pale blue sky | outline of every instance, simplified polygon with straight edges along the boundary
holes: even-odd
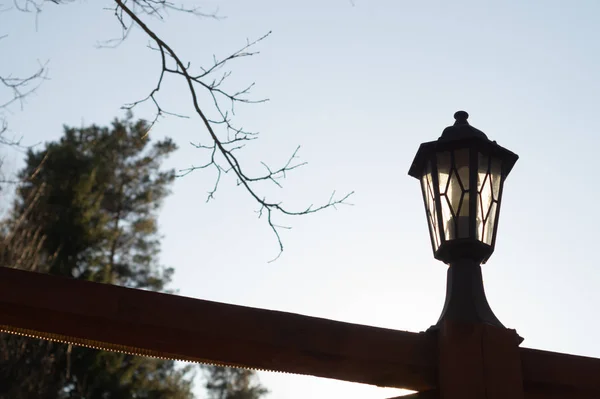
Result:
[[[458,109],[470,112],[470,123],[521,156],[505,187],[496,252],[483,269],[488,299],[499,320],[525,338],[523,346],[600,357],[597,335],[600,276],[595,252],[600,221],[596,203],[600,192],[596,167],[599,146],[598,115],[600,108],[600,4],[595,1],[363,1],[237,1],[205,1],[207,12],[218,6],[224,21],[206,20],[173,14],[164,22],[152,22],[184,60],[197,64],[209,61],[212,54],[225,55],[270,30],[274,33],[258,47],[262,54],[235,64],[232,86],[256,81],[256,97],[270,97],[270,103],[240,109],[237,116],[244,126],[263,133],[247,152],[243,162],[257,166],[259,161],[282,162],[299,143],[307,167],[290,174],[283,190],[267,190],[294,207],[328,199],[332,189],[342,192],[355,190],[354,205],[302,218],[279,220],[295,228],[282,234],[286,251],[276,263],[267,263],[277,252],[277,245],[264,220],[256,219],[256,204],[230,179],[225,180],[214,202],[205,205],[205,195],[214,182],[212,172],[196,172],[178,180],[161,213],[164,263],[177,267],[173,285],[182,295],[411,331],[423,331],[437,320],[444,300],[446,267],[432,258],[419,184],[406,173],[420,142],[436,139]],[[118,36],[118,26],[110,11],[101,10],[111,2],[89,1],[60,6],[48,4],[39,18],[36,32],[34,16],[11,11],[0,14],[0,34],[10,34],[0,42],[0,74],[25,74],[34,69],[37,60],[49,60],[49,78],[21,110],[9,116],[10,128],[31,143],[56,139],[62,132],[61,125],[104,124],[121,114],[120,105],[144,97],[158,74],[157,54],[145,48],[146,40],[138,30],[118,49],[95,49],[96,42]],[[393,392],[317,378],[261,373],[261,379],[276,399],[297,399],[310,397],[387,398]],[[201,162],[200,153],[186,143],[207,138],[197,119],[166,118],[152,131],[155,137],[170,135],[182,147],[168,164],[182,169]],[[167,110],[190,114],[189,96],[176,81],[169,80],[161,98]],[[13,154],[9,157],[14,169],[21,164]],[[150,115],[147,107],[135,113],[139,117]]]

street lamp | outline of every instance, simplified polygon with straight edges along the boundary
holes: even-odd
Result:
[[[446,302],[437,326],[444,320],[449,319],[458,321],[479,322],[502,326],[489,307],[483,289],[480,265],[487,261],[494,250],[504,182],[518,158],[516,154],[500,146],[494,141],[489,140],[485,134],[467,123],[468,115],[465,111],[459,111],[454,114],[455,124],[446,128],[438,140],[421,144],[408,174],[420,180],[434,257],[449,265]]]

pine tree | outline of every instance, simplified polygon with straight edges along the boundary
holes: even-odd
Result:
[[[134,122],[130,116],[122,120],[116,120],[110,128],[90,127],[78,129],[65,128],[64,135],[58,142],[48,143],[43,150],[29,152],[20,177],[24,183],[18,190],[12,217],[0,224],[0,261],[3,266],[37,271],[67,277],[153,290],[164,290],[172,275],[172,269],[161,267],[157,262],[160,247],[155,215],[162,201],[169,193],[169,187],[174,178],[174,172],[161,170],[161,163],[177,146],[169,139],[151,144],[148,135],[148,125],[143,121]],[[188,399],[193,397],[191,367],[176,368],[174,362],[101,351],[3,334],[0,338],[0,399],[57,398],[116,399],[135,398],[158,399]],[[251,371],[205,366],[208,376],[206,387],[211,399],[257,399],[267,393]]]
[[[18,190],[13,214],[0,238],[16,237],[10,226],[17,226],[20,232],[34,231],[41,238],[35,262],[36,267],[51,274],[144,289],[163,290],[170,279],[173,270],[158,265],[159,241],[156,219],[156,213],[174,178],[174,172],[161,170],[161,162],[177,148],[170,139],[152,143],[148,136],[148,125],[143,121],[134,122],[130,116],[123,120],[116,120],[110,128],[90,127],[78,129],[65,128],[64,136],[57,142],[49,143],[41,151],[29,151],[21,176],[25,182]],[[43,398],[84,398],[88,399],[163,398],[183,399],[192,398],[190,368],[178,368],[173,362],[82,348],[6,335],[0,337],[0,397],[14,399]],[[2,245],[0,249],[4,261],[20,259],[14,245]],[[13,262],[12,267],[24,267],[21,263]]]
[[[243,369],[212,366],[204,368],[207,376],[207,381],[205,385],[210,399],[258,399],[263,396],[269,391],[256,381],[256,376],[254,371]]]
[[[156,212],[169,191],[169,186],[174,178],[174,171],[160,171],[161,162],[177,148],[170,138],[150,145],[146,123],[142,121],[134,122],[129,118],[122,121],[115,121],[110,129],[94,126],[82,129],[65,128],[65,135],[59,142],[48,144],[44,150],[28,154],[26,166],[20,175],[28,181],[20,190],[15,213],[20,216],[29,204],[24,200],[30,197],[30,192],[39,188],[42,184],[46,187],[36,208],[26,219],[31,225],[42,226],[42,234],[46,237],[43,250],[50,259],[49,273],[58,275],[141,288],[160,290],[169,282],[172,269],[160,269],[156,262],[159,249],[156,221]]]

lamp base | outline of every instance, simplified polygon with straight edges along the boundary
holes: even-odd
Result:
[[[481,266],[478,262],[468,259],[462,259],[458,261],[451,262],[447,272],[447,287],[445,303],[439,321],[433,326],[426,331],[438,330],[445,320],[468,323],[482,323],[504,328],[503,324],[496,318],[487,301],[484,290],[482,277]]]

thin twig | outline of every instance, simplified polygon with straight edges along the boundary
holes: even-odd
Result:
[[[238,182],[259,205],[258,214],[260,218],[266,212],[267,221],[277,240],[279,247],[279,252],[275,260],[282,254],[283,246],[279,230],[290,228],[276,224],[273,218],[275,213],[291,216],[308,215],[341,204],[348,204],[347,200],[354,192],[335,198],[335,191],[326,203],[315,207],[311,205],[302,210],[291,210],[278,203],[267,199],[257,192],[253,184],[264,181],[268,181],[281,188],[280,179],[286,178],[288,172],[305,165],[307,162],[298,162],[299,145],[283,167],[274,169],[261,162],[267,172],[257,176],[251,176],[244,172],[241,164],[234,152],[242,149],[247,142],[255,139],[258,133],[247,131],[234,125],[235,104],[253,104],[266,102],[268,99],[255,100],[248,97],[254,83],[239,91],[230,92],[223,88],[223,83],[231,75],[231,71],[224,71],[214,78],[213,73],[219,72],[235,59],[250,57],[259,53],[252,48],[272,34],[270,32],[252,41],[248,41],[241,49],[222,59],[213,58],[213,64],[206,68],[200,68],[201,73],[195,74],[190,71],[190,64],[184,63],[177,53],[150,28],[144,23],[135,9],[136,5],[144,8],[142,12],[152,15],[157,13],[153,6],[165,4],[161,1],[139,0],[116,0],[115,14],[125,29],[129,30],[131,26],[124,21],[125,15],[136,25],[144,31],[155,44],[152,48],[160,53],[161,67],[156,86],[145,98],[126,105],[127,110],[148,101],[154,104],[157,112],[151,126],[166,112],[161,107],[157,98],[166,73],[181,77],[187,85],[195,112],[200,118],[211,139],[211,145],[195,144],[197,148],[211,151],[208,161],[200,165],[180,170],[180,177],[199,169],[216,168],[216,179],[213,188],[208,192],[207,201],[213,199],[218,187],[223,173],[233,172]],[[208,118],[206,111],[199,106],[200,89],[211,97],[218,118]],[[213,126],[219,126],[225,129],[227,135],[226,139],[221,139]],[[221,100],[226,101],[229,105],[228,109],[223,108]],[[133,7],[127,6],[130,1]]]

